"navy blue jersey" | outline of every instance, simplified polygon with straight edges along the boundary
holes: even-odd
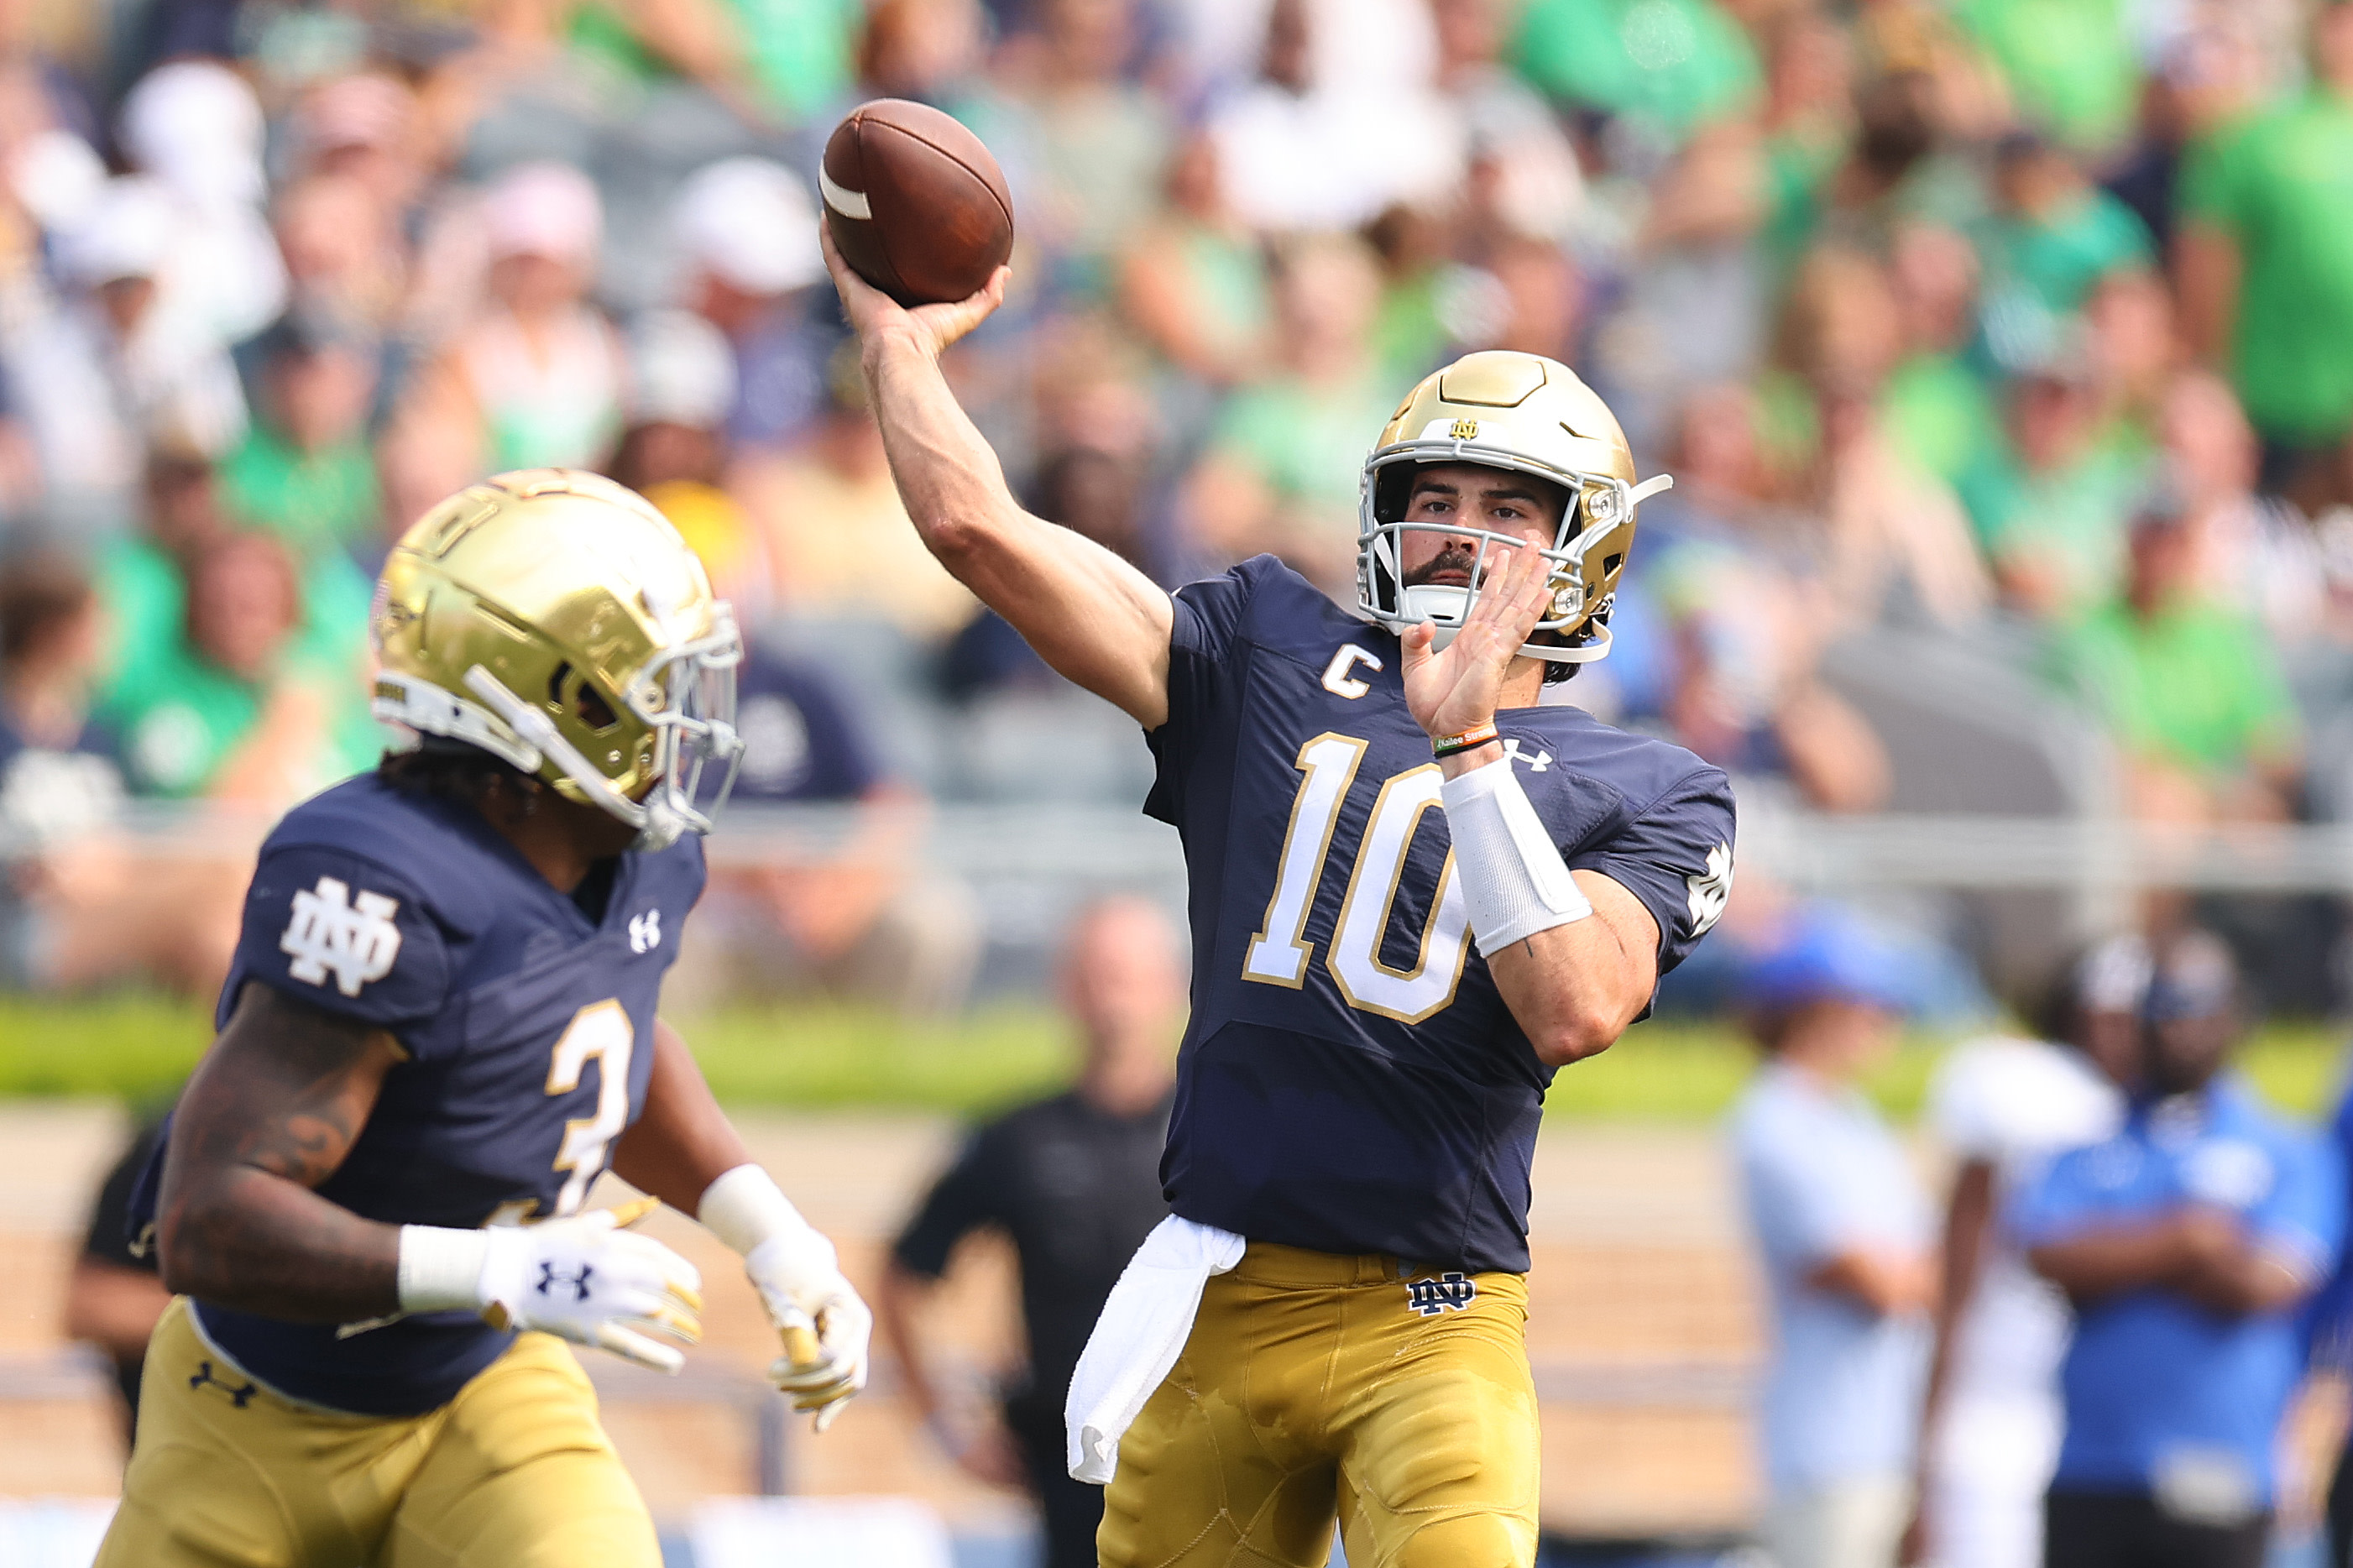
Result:
[[[224,1025],[245,984],[257,981],[326,1011],[388,1029],[408,1056],[389,1072],[364,1129],[319,1194],[360,1215],[387,1223],[470,1227],[562,1215],[576,1210],[619,1135],[639,1114],[650,1072],[657,997],[681,925],[704,885],[703,848],[692,835],[665,851],[619,856],[600,922],[551,884],[468,805],[401,792],[372,773],[354,778],[295,808],[265,842],[247,900],[239,947],[218,1008]],[[372,1415],[416,1414],[444,1404],[503,1350],[510,1336],[464,1311],[416,1315],[361,1330],[281,1321],[198,1301],[201,1331],[239,1365],[283,1394],[336,1409]]]
[[[1145,811],[1178,827],[1186,847],[1195,960],[1193,1005],[1162,1176],[1174,1212],[1252,1238],[1337,1253],[1389,1253],[1422,1265],[1525,1271],[1533,1144],[1551,1075],[1510,1013],[1471,939],[1429,740],[1407,709],[1397,637],[1345,613],[1272,557],[1261,557],[1176,595],[1168,721],[1150,736],[1159,772]],[[1662,973],[1683,958],[1720,914],[1731,879],[1734,813],[1725,774],[1671,743],[1615,730],[1568,706],[1512,709],[1497,717],[1512,766],[1569,867],[1607,874],[1641,900],[1658,922]]]

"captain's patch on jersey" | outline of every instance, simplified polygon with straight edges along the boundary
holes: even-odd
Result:
[[[1734,878],[1734,859],[1728,845],[1721,844],[1708,852],[1704,871],[1687,878],[1688,907],[1694,939],[1706,933],[1720,919],[1727,902]]]
[[[292,978],[322,987],[332,972],[338,990],[347,997],[357,997],[364,985],[389,974],[403,941],[393,918],[399,907],[398,900],[364,889],[353,897],[346,882],[322,875],[312,890],[297,891],[292,897],[292,916],[280,941],[280,949],[294,959],[288,971]]]
[[[1448,1310],[1465,1310],[1472,1305],[1477,1295],[1476,1282],[1460,1270],[1447,1272],[1440,1278],[1411,1280],[1407,1284],[1409,1310],[1424,1317],[1437,1316]]]

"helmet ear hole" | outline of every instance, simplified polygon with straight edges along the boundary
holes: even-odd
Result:
[[[1606,556],[1602,562],[1601,575],[1605,579],[1618,573],[1625,558],[1624,552],[1615,552]]]
[[[558,664],[551,672],[548,684],[548,700],[559,710],[568,710],[593,731],[600,733],[617,723],[617,716],[591,681],[576,675],[574,666],[567,661]]]
[[[575,713],[593,731],[601,732],[613,727],[617,721],[617,716],[593,684],[584,679],[579,682],[573,703]]]

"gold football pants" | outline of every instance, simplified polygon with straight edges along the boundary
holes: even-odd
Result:
[[[173,1300],[148,1348],[135,1445],[120,1506],[95,1568],[659,1568],[660,1553],[646,1507],[598,1423],[594,1390],[567,1347],[545,1333],[525,1333],[446,1405],[413,1418],[339,1414],[292,1403],[259,1385],[208,1347],[195,1331],[185,1300]]]
[[[1394,1258],[1332,1255],[1252,1242],[1236,1269],[1210,1279],[1184,1353],[1124,1437],[1097,1542],[1104,1568],[1322,1568],[1337,1518],[1351,1568],[1525,1568],[1535,1560],[1539,1419],[1525,1345],[1525,1281],[1522,1275],[1402,1270]]]

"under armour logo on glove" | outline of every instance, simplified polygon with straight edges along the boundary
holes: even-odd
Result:
[[[560,1272],[554,1261],[541,1261],[540,1277],[534,1289],[543,1296],[554,1296],[560,1286],[570,1292],[568,1299],[575,1302],[586,1301],[590,1296],[589,1282],[595,1271],[593,1267],[584,1263],[575,1271],[569,1273]]]
[[[1476,1298],[1476,1283],[1460,1271],[1450,1271],[1439,1279],[1412,1280],[1407,1284],[1410,1310],[1425,1317],[1436,1316],[1449,1310],[1466,1310]]]
[[[214,1363],[209,1360],[200,1361],[198,1372],[187,1379],[192,1391],[208,1384],[220,1388],[230,1399],[236,1408],[244,1409],[258,1390],[259,1385],[249,1381],[241,1388],[233,1387],[214,1375]]]
[[[627,925],[632,952],[641,954],[659,947],[662,939],[659,909],[655,909],[631,918]]]
[[[353,900],[347,883],[322,875],[312,890],[297,891],[292,898],[292,918],[281,936],[280,948],[294,959],[288,971],[292,978],[323,987],[332,970],[337,988],[346,996],[358,997],[364,985],[389,974],[403,941],[393,917],[399,907],[398,900],[364,889]]]

